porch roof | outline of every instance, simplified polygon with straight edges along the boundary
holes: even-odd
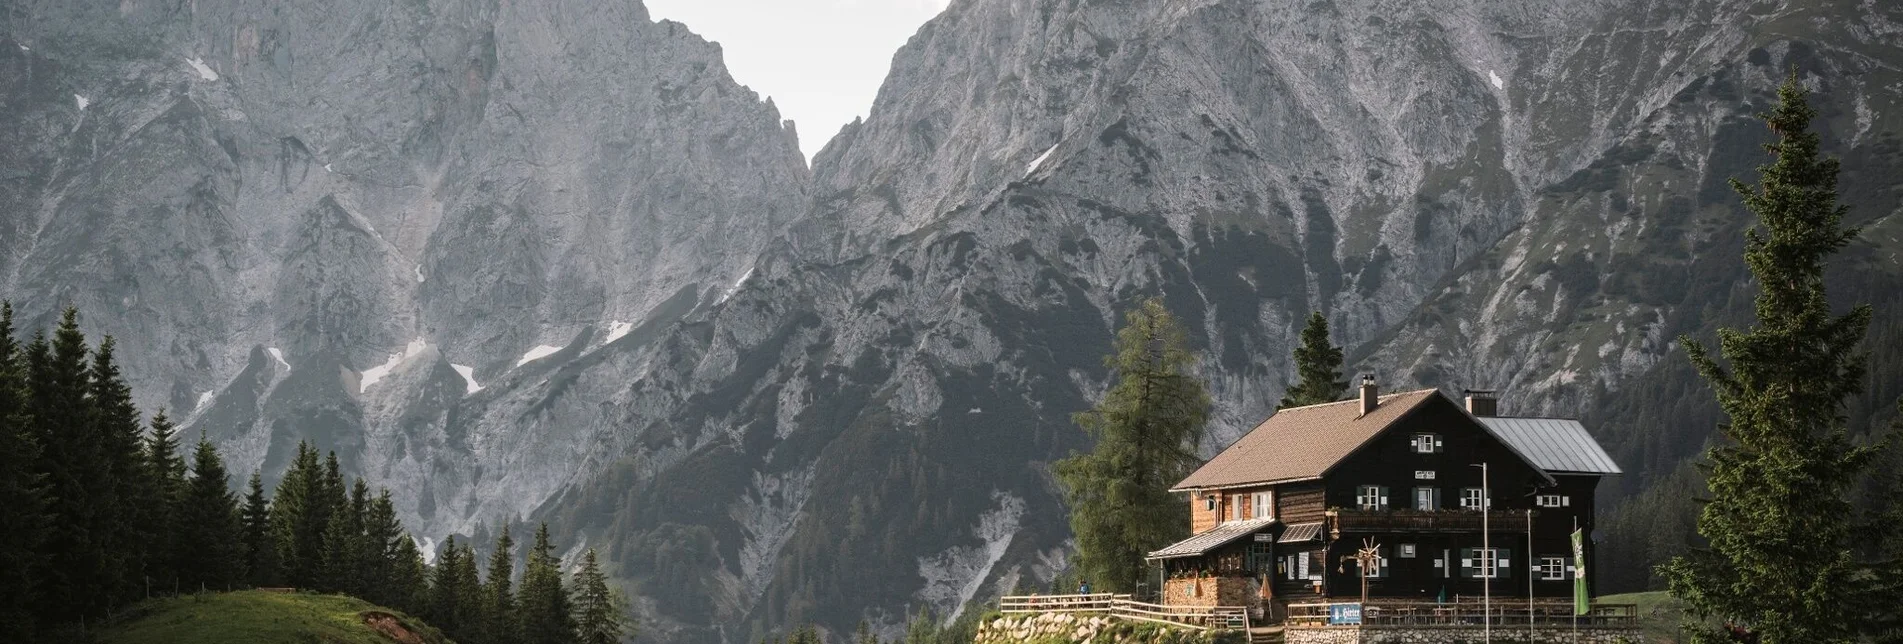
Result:
[[[1201,555],[1211,550],[1262,530],[1276,522],[1271,518],[1265,518],[1224,523],[1213,528],[1146,555],[1146,559],[1166,559]]]

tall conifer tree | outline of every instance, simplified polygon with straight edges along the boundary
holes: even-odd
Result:
[[[381,603],[413,614],[424,615],[430,610],[429,571],[413,538],[405,533],[396,541],[389,576],[387,601]]]
[[[111,462],[93,410],[87,360],[89,352],[74,309],[67,308],[50,342],[40,334],[28,348],[29,410],[34,419],[35,439],[42,449],[39,471],[45,475],[49,499],[50,529],[44,550],[48,560],[40,593],[39,615],[50,622],[77,622],[83,618],[103,615],[123,587],[122,558],[113,553],[110,535],[118,529],[117,503]]]
[[[1301,334],[1301,344],[1293,353],[1300,381],[1289,389],[1276,410],[1338,401],[1347,398],[1348,383],[1340,379],[1344,351],[1331,343],[1328,323],[1325,317],[1318,311],[1311,314]]]
[[[1730,423],[1720,427],[1720,440],[1708,452],[1710,497],[1697,524],[1710,546],[1662,567],[1672,592],[1690,603],[1694,610],[1748,631],[1752,640],[1768,644],[1853,642],[1859,619],[1853,610],[1868,583],[1853,555],[1850,487],[1871,464],[1875,451],[1852,443],[1845,430],[1844,400],[1862,392],[1866,356],[1858,348],[1872,315],[1863,305],[1842,316],[1832,315],[1826,295],[1824,261],[1858,234],[1842,224],[1846,208],[1836,203],[1837,160],[1819,157],[1819,137],[1808,129],[1815,112],[1807,103],[1807,92],[1793,75],[1779,90],[1779,103],[1764,118],[1777,139],[1765,147],[1773,156],[1756,187],[1731,182],[1760,223],[1747,233],[1745,259],[1758,287],[1755,324],[1748,330],[1720,329],[1719,350],[1727,364],[1721,365],[1701,343],[1681,337],[1690,358],[1713,389]],[[1726,641],[1729,634],[1704,631],[1698,641]]]
[[[30,430],[23,358],[16,340],[11,303],[0,301],[0,641],[29,642],[35,637],[34,595],[42,564],[40,552],[47,526],[43,478],[39,473],[39,446]]]
[[[229,488],[229,476],[215,447],[202,434],[194,452],[191,478],[180,513],[179,542],[190,545],[178,571],[181,582],[188,590],[229,590],[240,582],[242,571],[242,544],[236,500]]]
[[[94,414],[102,457],[106,460],[112,500],[108,529],[103,533],[115,573],[109,592],[114,603],[134,598],[152,584],[150,565],[170,554],[156,549],[163,537],[155,509],[167,503],[149,476],[144,447],[144,421],[132,401],[130,387],[124,380],[116,359],[116,343],[113,337],[106,335],[94,351],[89,375]]]
[[[505,522],[501,529],[488,563],[487,578],[484,590],[484,641],[501,643],[517,641],[520,636],[515,594],[512,587],[514,563],[514,543]]]
[[[1152,298],[1129,312],[1118,334],[1114,353],[1104,358],[1117,380],[1094,409],[1076,415],[1076,421],[1095,441],[1093,451],[1064,458],[1054,468],[1064,490],[1078,544],[1078,565],[1093,583],[1108,592],[1131,592],[1141,577],[1144,554],[1184,536],[1187,507],[1167,490],[1200,462],[1195,450],[1211,405],[1202,381],[1191,372],[1196,357],[1188,349],[1183,329],[1158,300]]]
[[[574,640],[576,631],[568,588],[564,587],[559,556],[555,556],[546,522],[539,526],[528,558],[518,603],[522,621],[523,641],[528,644],[565,644]]]
[[[595,549],[591,548],[585,551],[581,566],[575,574],[575,610],[578,633],[581,644],[618,644],[630,630],[618,597],[609,587],[604,573],[600,569]],[[865,624],[862,620],[860,627],[862,634],[866,632]]]
[[[376,499],[371,502],[365,521],[362,559],[366,562],[364,577],[368,598],[377,603],[394,607],[410,599],[395,578],[397,570],[405,564],[399,541],[408,540],[396,515],[390,492],[383,488]]]
[[[271,507],[273,536],[286,582],[296,587],[315,587],[321,575],[321,555],[322,533],[327,524],[329,499],[317,451],[307,443],[300,441],[296,454],[274,493]]]
[[[176,428],[162,410],[151,419],[151,430],[145,441],[144,452],[146,479],[152,487],[139,496],[151,502],[140,510],[151,529],[150,549],[153,554],[150,558],[147,573],[153,587],[175,593],[180,584],[176,572],[195,545],[180,541],[179,516],[187,488],[186,463],[180,454]]]
[[[276,545],[271,536],[269,500],[263,488],[260,470],[255,470],[249,478],[247,490],[240,513],[240,521],[245,562],[245,580],[251,587],[271,587],[281,583]]]

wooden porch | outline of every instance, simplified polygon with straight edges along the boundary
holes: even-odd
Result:
[[[1048,613],[1052,612],[1098,614],[1131,620],[1166,624],[1198,631],[1218,629],[1250,630],[1248,611],[1240,606],[1195,606],[1165,605],[1134,601],[1129,594],[1094,594],[1005,596],[999,599],[999,611],[1006,614]]]
[[[1477,627],[1483,625],[1490,612],[1493,629],[1504,631],[1518,629],[1522,632],[1529,627],[1543,630],[1568,629],[1576,625],[1583,628],[1638,630],[1639,626],[1637,606],[1632,604],[1593,604],[1587,614],[1574,616],[1574,604],[1569,600],[1537,600],[1529,604],[1525,599],[1493,601],[1490,608],[1481,600],[1462,598],[1448,603],[1373,600],[1361,606],[1360,626],[1426,627]],[[1290,628],[1330,627],[1330,606],[1357,602],[1290,604],[1284,624]]]

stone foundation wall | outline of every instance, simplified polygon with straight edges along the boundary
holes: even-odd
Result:
[[[973,643],[981,644],[1247,644],[1248,634],[1233,630],[1199,631],[1150,622],[1133,621],[1105,614],[1071,613],[1000,614],[981,621]]]
[[[1484,630],[1476,627],[1297,627],[1285,630],[1286,644],[1465,644],[1483,642]],[[1592,628],[1581,627],[1576,635],[1572,629],[1541,629],[1534,632],[1533,644],[1644,644],[1643,632],[1635,630]],[[1523,629],[1516,632],[1506,628],[1495,628],[1490,639],[1494,642],[1516,642],[1524,644],[1528,641],[1528,633]]]

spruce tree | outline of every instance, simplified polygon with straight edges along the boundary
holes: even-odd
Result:
[[[273,496],[271,508],[271,527],[280,565],[287,583],[295,587],[310,588],[317,585],[321,576],[321,556],[322,534],[327,525],[330,503],[317,451],[307,443],[300,441],[296,454]]]
[[[474,641],[482,639],[483,619],[483,591],[478,570],[479,566],[472,542],[465,542],[462,546],[462,554],[456,558],[457,565],[454,571],[455,603],[455,616],[453,620],[461,630],[463,639]]]
[[[394,579],[395,572],[404,562],[399,547],[399,540],[406,540],[402,526],[396,515],[390,493],[387,489],[381,489],[377,498],[371,501],[364,522],[364,531],[360,557],[365,565],[362,578],[366,588],[366,599],[388,606],[395,606],[406,598]]]
[[[40,589],[38,613],[47,622],[77,622],[83,618],[103,615],[123,586],[122,557],[112,550],[111,534],[117,530],[118,510],[112,464],[93,412],[87,361],[89,352],[74,309],[67,308],[50,342],[38,333],[27,349],[29,412],[33,418],[34,438],[41,448],[38,471],[45,477],[49,501],[49,529],[43,550],[48,559]]]
[[[501,529],[488,563],[487,578],[484,593],[483,635],[485,641],[501,643],[517,641],[520,637],[517,632],[519,623],[512,583],[514,563],[514,544],[505,523]]]
[[[1157,299],[1150,299],[1128,313],[1125,325],[1118,331],[1115,352],[1104,359],[1117,379],[1094,409],[1075,415],[1076,422],[1096,441],[1093,451],[1060,460],[1054,468],[1071,511],[1070,523],[1078,542],[1078,565],[1091,581],[1107,592],[1132,592],[1140,579],[1146,553],[1185,536],[1187,506],[1167,490],[1200,462],[1195,450],[1211,405],[1202,381],[1190,372],[1196,358],[1188,350],[1183,329]]]
[[[565,644],[575,639],[575,628],[568,589],[564,587],[559,556],[555,556],[546,523],[539,525],[529,554],[518,602],[523,632],[523,641],[527,644]]]
[[[1342,349],[1331,344],[1328,324],[1325,317],[1318,311],[1311,314],[1301,334],[1301,344],[1293,353],[1300,382],[1288,389],[1277,410],[1338,401],[1347,398],[1348,383],[1340,379],[1344,353]]]
[[[117,364],[115,339],[106,335],[95,349],[89,373],[89,387],[101,450],[111,487],[111,518],[103,534],[113,568],[112,585],[106,589],[113,604],[136,598],[152,584],[149,567],[169,554],[154,548],[162,543],[161,526],[157,525],[155,508],[162,508],[166,501],[149,476],[144,447],[144,421],[132,401],[131,391]]]
[[[271,587],[281,584],[276,545],[271,536],[269,500],[264,491],[260,471],[255,470],[250,477],[240,514],[246,581],[252,587]]]
[[[361,537],[360,531],[354,529],[349,511],[339,511],[332,514],[324,531],[320,550],[321,564],[321,580],[315,587],[321,591],[348,594],[356,594],[361,592],[354,579],[360,563],[358,559]]]
[[[581,566],[574,576],[575,602],[575,620],[581,644],[618,644],[624,636],[632,634],[617,596],[610,588],[605,577],[598,564],[596,551],[592,548],[585,550]],[[867,626],[862,621],[860,627],[863,634]]]
[[[148,572],[153,587],[169,592],[176,592],[179,582],[176,572],[195,545],[179,540],[178,516],[187,488],[186,463],[180,454],[176,428],[162,410],[151,419],[151,430],[145,441],[144,454],[147,480],[152,487],[140,496],[152,502],[140,509],[150,527],[150,549],[153,554],[149,561]]]
[[[852,644],[881,644],[877,636],[871,632],[869,621],[862,619],[859,623],[851,640]]]
[[[460,594],[456,587],[456,578],[460,568],[459,558],[462,552],[453,535],[446,538],[431,571],[426,615],[428,620],[458,639],[463,636],[457,629],[461,626],[456,622],[459,612],[458,603]]]
[[[178,571],[181,583],[187,591],[206,590],[230,590],[241,581],[243,569],[242,540],[236,499],[229,489],[229,476],[216,449],[202,433],[194,452],[192,473],[179,516],[179,542],[189,544]]]
[[[43,479],[38,470],[40,449],[30,429],[23,359],[16,341],[10,302],[0,302],[0,642],[30,642],[35,636],[35,579],[42,571],[43,562],[39,551],[46,533],[47,521]]]
[[[404,534],[397,539],[389,570],[389,577],[385,599],[380,604],[418,615],[427,615],[430,609],[429,570],[424,561],[420,550],[411,536]]]
[[[1708,450],[1710,499],[1701,512],[1697,526],[1710,545],[1661,568],[1673,594],[1689,602],[1695,613],[1717,618],[1764,644],[1853,642],[1858,621],[1853,609],[1868,583],[1852,553],[1849,488],[1869,467],[1875,451],[1852,443],[1845,430],[1844,400],[1861,392],[1866,356],[1857,350],[1872,315],[1867,305],[1834,317],[1826,296],[1824,261],[1858,234],[1841,223],[1847,209],[1836,202],[1837,160],[1819,157],[1819,137],[1808,128],[1815,111],[1807,105],[1807,94],[1794,75],[1779,89],[1779,103],[1763,118],[1777,138],[1765,147],[1774,157],[1755,187],[1732,181],[1760,225],[1747,233],[1745,259],[1758,287],[1755,324],[1748,330],[1720,329],[1718,350],[1727,364],[1721,365],[1700,342],[1680,338],[1694,364],[1713,389],[1729,423],[1720,427],[1719,442]],[[1701,631],[1698,642],[1726,641],[1728,634]]]

